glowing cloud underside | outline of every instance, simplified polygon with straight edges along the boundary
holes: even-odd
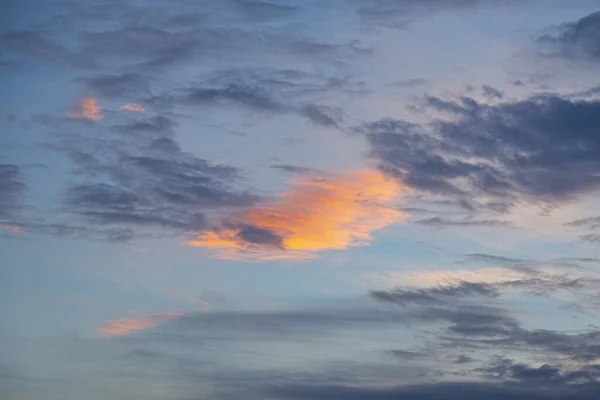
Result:
[[[98,105],[95,98],[89,97],[81,100],[69,108],[66,114],[69,118],[76,119],[80,119],[99,120],[104,117],[100,112],[101,108]]]
[[[405,215],[390,206],[389,202],[396,198],[402,191],[396,182],[391,181],[376,170],[358,170],[343,175],[306,178],[300,178],[294,181],[292,189],[282,194],[279,201],[252,209],[238,216],[216,223],[213,229],[195,234],[189,245],[208,248],[214,250],[217,257],[227,259],[295,259],[314,258],[317,252],[334,249],[346,249],[352,246],[361,246],[369,244],[372,238],[371,233],[388,225],[401,221]],[[244,226],[267,233],[277,240],[254,241],[246,239],[243,233]]]
[[[154,327],[155,326],[170,319],[183,315],[183,313],[179,311],[167,311],[167,312],[156,314],[145,314],[139,315],[133,318],[121,318],[105,322],[102,326],[97,329],[97,332],[105,336],[117,336],[129,334],[138,331]]]
[[[139,104],[135,103],[129,103],[120,107],[121,110],[124,110],[134,112],[144,112],[145,110],[143,106]]]
[[[22,226],[10,225],[0,225],[0,229],[6,231],[16,233],[20,233],[25,232],[25,228],[21,227]]]

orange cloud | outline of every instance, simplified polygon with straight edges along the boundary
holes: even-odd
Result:
[[[144,314],[137,316],[134,318],[121,318],[105,322],[102,326],[97,329],[97,332],[105,336],[116,336],[129,334],[134,332],[153,327],[170,319],[183,315],[184,313],[180,311],[167,311],[167,312],[155,314]]]
[[[20,233],[25,232],[25,228],[21,227],[22,226],[8,225],[0,225],[0,229],[10,232],[16,233]]]
[[[89,97],[81,100],[69,108],[66,114],[69,118],[78,119],[82,119],[99,120],[104,117],[100,112],[101,108],[97,104],[95,97]]]
[[[293,188],[282,194],[279,201],[252,209],[238,216],[217,223],[212,230],[198,233],[186,244],[212,249],[220,259],[300,259],[315,258],[317,252],[334,249],[346,249],[350,247],[367,245],[372,239],[371,232],[400,221],[406,216],[387,204],[404,191],[395,183],[376,170],[359,170],[340,175],[314,178],[300,177],[293,182]]]
[[[143,106],[139,104],[135,103],[129,103],[120,107],[121,110],[124,110],[134,112],[144,112],[145,110]]]

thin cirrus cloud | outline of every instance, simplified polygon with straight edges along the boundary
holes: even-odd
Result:
[[[214,223],[211,229],[196,234],[187,244],[191,246],[204,247],[213,250],[218,258],[227,259],[302,259],[317,258],[316,253],[327,250],[344,249],[354,246],[363,246],[369,244],[372,238],[372,232],[394,223],[400,222],[405,216],[389,204],[405,191],[395,183],[376,170],[357,170],[345,174],[317,177],[301,177],[293,181],[293,188],[282,194],[278,201],[253,208],[237,216]]]
[[[142,105],[135,103],[127,103],[120,107],[121,110],[129,111],[134,112],[143,112],[146,110],[145,109]]]
[[[193,302],[201,305],[200,310],[206,312],[210,311],[208,307],[209,303],[204,301],[197,297],[182,290],[174,288],[167,287],[163,288],[163,292],[178,298]]]
[[[80,119],[99,120],[105,117],[100,113],[101,109],[94,97],[88,97],[79,101],[69,108],[66,114],[69,118],[76,119]]]
[[[130,334],[142,330],[154,327],[171,319],[182,316],[184,313],[180,311],[166,311],[166,312],[154,314],[142,314],[132,318],[121,318],[108,321],[97,329],[98,333],[104,336],[118,336]]]

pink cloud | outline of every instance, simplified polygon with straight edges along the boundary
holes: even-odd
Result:
[[[79,101],[69,108],[66,114],[69,118],[78,119],[82,119],[99,120],[105,117],[100,113],[101,108],[98,105],[94,97],[89,97]]]
[[[118,336],[130,334],[134,332],[150,328],[176,317],[184,315],[184,313],[180,311],[168,311],[163,313],[153,314],[143,314],[130,318],[121,318],[108,321],[98,328],[97,332],[105,336]]]
[[[144,112],[145,110],[143,106],[139,104],[135,103],[129,103],[124,105],[119,109],[124,110],[125,110],[133,112]]]
[[[1,229],[5,231],[16,233],[20,233],[25,232],[25,228],[21,227],[22,226],[8,225],[0,225],[0,229]]]

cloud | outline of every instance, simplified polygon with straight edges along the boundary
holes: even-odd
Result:
[[[293,174],[317,174],[315,173],[319,172],[312,168],[296,166],[287,164],[279,164],[275,165],[272,165],[268,167],[275,169],[276,169],[287,172]]]
[[[600,217],[586,217],[588,218],[579,219],[565,224],[566,226],[581,227],[592,229],[600,228]]]
[[[589,329],[583,332],[571,334],[559,331],[540,329],[526,329],[508,310],[492,305],[486,305],[485,299],[495,292],[459,291],[441,292],[429,291],[414,292],[412,296],[405,296],[401,291],[396,298],[393,293],[374,291],[370,294],[378,301],[399,305],[412,316],[427,322],[436,322],[446,324],[445,329],[437,335],[439,349],[453,348],[460,351],[485,351],[503,354],[510,352],[526,357],[532,357],[535,351],[544,351],[547,358],[556,357],[579,363],[588,363],[600,359],[600,331]],[[426,296],[435,296],[433,301]],[[433,346],[431,339],[428,346]],[[416,297],[420,301],[414,301]]]
[[[184,291],[179,289],[171,288],[168,287],[163,289],[164,292],[170,295],[199,304],[202,306],[200,310],[208,312],[209,310],[208,308],[203,306],[207,306],[211,304],[195,296]]]
[[[13,233],[21,233],[26,231],[24,227],[13,225],[0,225],[0,229],[6,231]]]
[[[507,227],[511,226],[511,223],[507,221],[497,220],[475,220],[471,219],[455,220],[451,220],[440,217],[434,217],[426,219],[420,220],[415,221],[416,224],[428,226],[440,229],[444,228],[455,227]]]
[[[363,129],[371,146],[371,155],[380,162],[381,170],[397,179],[400,183],[426,193],[462,200],[468,205],[468,211],[508,212],[514,204],[560,204],[600,189],[600,141],[595,130],[600,121],[600,101],[574,101],[552,93],[494,105],[483,104],[465,96],[458,101],[447,101],[430,97],[426,99],[427,106],[450,114],[453,118],[446,120],[439,120],[427,125],[416,125],[404,121],[388,119],[365,125]]]
[[[45,35],[44,33],[31,30],[26,30],[22,31],[7,31],[2,38],[2,43],[4,47],[12,51],[17,52],[45,60],[54,63],[66,65],[76,68],[91,69],[97,68],[98,64],[92,59],[82,54],[74,53]]]
[[[104,324],[97,329],[98,333],[105,336],[118,336],[130,334],[142,330],[154,327],[169,320],[177,317],[181,317],[185,313],[178,311],[168,311],[163,313],[153,314],[142,314],[132,318],[121,318],[105,322]]]
[[[386,205],[402,193],[400,188],[375,170],[359,170],[340,175],[309,177],[303,176],[293,181],[293,188],[281,195],[280,201],[258,206],[226,220],[212,223],[213,229],[196,234],[188,244],[192,246],[205,247],[214,250],[219,258],[291,259],[316,257],[316,253],[326,250],[341,249],[368,244],[372,238],[371,233],[388,225],[401,221],[405,215]]]
[[[460,11],[484,5],[492,6],[496,6],[500,3],[487,0],[474,0],[456,1],[434,0],[417,1],[411,0],[368,0],[364,1],[358,0],[349,0],[349,4],[355,4],[359,6],[356,12],[364,24],[386,28],[403,29],[407,28],[409,24],[417,19],[431,16],[440,12],[456,11]],[[512,3],[512,1],[502,1],[500,5],[507,5]]]
[[[26,188],[26,186],[23,180],[23,174],[21,169],[19,166],[12,164],[0,164],[0,218],[5,219],[14,217],[14,214],[20,210],[20,199]]]
[[[294,400],[310,399],[315,400],[357,400],[361,399],[388,400],[400,399],[407,400],[445,400],[468,399],[511,400],[557,400],[561,399],[580,400],[594,400],[600,388],[598,384],[565,386],[558,390],[550,391],[542,387],[520,386],[509,384],[500,385],[491,383],[473,382],[443,382],[418,385],[392,386],[375,387],[364,385],[353,385],[317,384],[313,383],[280,385],[264,385],[256,398],[271,399],[284,398]]]
[[[341,128],[346,116],[340,107],[317,103],[319,98],[328,93],[364,93],[363,82],[357,82],[345,76],[327,75],[295,69],[237,67],[204,73],[200,81],[166,92],[161,88],[156,90],[156,94],[146,97],[145,102],[166,109],[183,106],[188,110],[199,107],[216,108],[230,107],[243,109],[253,112],[260,112],[270,115],[294,115],[305,119],[317,126],[333,128]]]
[[[592,243],[600,243],[600,234],[585,234],[580,236],[581,240]]]
[[[517,381],[529,383],[534,383],[549,386],[563,385],[567,384],[598,383],[598,378],[600,378],[600,364],[583,366],[573,371],[562,371],[560,367],[544,364],[539,367],[532,367],[526,364],[518,363],[511,359],[501,358],[497,363],[485,368],[481,369],[481,371],[496,379],[500,379],[508,381]]]
[[[82,81],[90,92],[94,93],[102,97],[113,98],[148,96],[151,94],[149,86],[148,78],[143,75],[136,73],[122,73],[118,74],[102,74],[82,79]]]
[[[301,111],[301,114],[311,120],[315,125],[319,125],[329,127],[334,127],[339,128],[339,123],[343,122],[343,113],[341,109],[337,108],[319,105],[310,104],[303,107]]]
[[[591,233],[584,233],[578,236],[582,241],[590,243],[596,243],[600,242],[600,234],[596,233],[593,233],[594,230],[600,229],[600,217],[588,217],[586,218],[580,219],[564,224],[566,226],[586,229],[593,232]]]
[[[206,228],[205,212],[218,216],[219,212],[246,207],[261,201],[261,197],[235,187],[241,172],[236,168],[221,164],[212,164],[204,159],[183,151],[174,137],[175,121],[160,115],[143,119],[132,124],[115,126],[111,129],[104,129],[101,136],[85,136],[61,130],[57,142],[47,146],[66,155],[74,162],[74,172],[86,179],[70,184],[63,198],[63,212],[78,216],[88,229],[103,232],[114,229],[128,234],[112,236],[112,241],[121,238],[131,239],[137,235],[172,235]]]
[[[470,254],[466,254],[465,257],[468,261],[472,261],[492,264],[509,265],[522,265],[524,266],[530,264],[539,264],[539,262],[533,261],[494,255],[478,253],[472,253]]]
[[[511,291],[518,290],[521,296],[537,296],[557,299],[566,293],[575,306],[585,307],[596,297],[600,281],[591,270],[582,270],[582,275],[567,273],[555,268],[536,268],[512,262],[509,268],[489,268],[478,270],[433,271],[397,275],[394,280],[403,283],[392,290],[371,290],[370,295],[376,301],[400,306],[404,312],[423,321],[440,323],[445,326],[442,332],[435,334],[440,348],[447,353],[450,348],[465,352],[472,351],[495,354],[514,354],[524,359],[536,359],[535,351],[543,351],[547,359],[568,361],[570,371],[574,365],[596,362],[600,357],[600,332],[590,327],[573,333],[559,330],[538,329],[523,326],[518,318],[524,312],[514,313],[502,306],[501,302]],[[434,341],[428,339],[428,346],[433,352]]]
[[[557,34],[546,34],[537,39],[539,43],[550,48],[551,53],[574,59],[588,59],[595,60],[600,59],[600,11],[586,16],[575,22],[565,24],[559,27]]]
[[[139,104],[135,103],[127,103],[120,107],[121,110],[125,110],[133,112],[144,112],[145,110],[143,106]]]
[[[592,294],[600,282],[597,276],[593,273],[584,269],[579,270],[571,266],[563,267],[561,263],[547,265],[512,261],[506,262],[501,260],[497,262],[501,267],[469,269],[444,270],[421,272],[392,273],[380,275],[378,281],[380,285],[389,287],[401,283],[392,290],[372,290],[371,295],[379,301],[403,303],[442,303],[452,298],[457,298],[482,296],[491,298],[496,297],[508,291],[518,291],[535,295],[553,295],[568,294],[572,296]]]
[[[270,2],[243,0],[233,0],[232,2],[243,15],[250,20],[254,21],[259,20],[266,20],[284,17],[299,11],[300,7],[283,4],[279,4]]]
[[[450,299],[458,297],[485,296],[483,297],[495,297],[499,295],[498,291],[494,286],[484,283],[475,283],[462,281],[458,284],[428,288],[398,288],[392,291],[373,290],[370,295],[378,301],[391,302],[402,305],[415,304],[442,304]]]
[[[215,88],[198,88],[190,90],[186,100],[189,104],[198,105],[213,105],[221,103],[232,103],[241,105],[257,111],[283,111],[287,107],[275,99],[262,87],[241,83],[228,83],[225,87]]]
[[[217,6],[207,7],[205,3],[196,7],[191,4],[187,4],[187,14],[172,17],[193,19],[191,24],[173,23],[162,20],[149,20],[145,26],[139,26],[133,21],[102,31],[81,31],[77,37],[82,53],[109,62],[118,64],[136,72],[156,72],[184,64],[205,56],[220,56],[229,60],[245,60],[249,62],[260,59],[258,54],[268,52],[281,60],[298,59],[320,60],[329,64],[332,54],[351,56],[361,55],[365,51],[352,43],[333,43],[325,42],[300,34],[288,26],[267,26],[260,24],[253,24],[249,30],[244,26],[228,24],[214,25],[215,21],[226,19],[231,9],[226,2],[220,2]],[[130,15],[148,15],[148,8],[132,8]],[[194,11],[204,15],[202,19],[193,20]]]
[[[96,99],[92,97],[88,97],[78,102],[69,108],[66,114],[69,118],[76,119],[80,119],[99,120],[105,117],[100,113],[100,106],[97,105]]]

